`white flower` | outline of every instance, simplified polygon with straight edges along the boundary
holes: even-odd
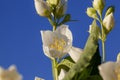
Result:
[[[120,62],[108,62],[101,64],[99,67],[100,75],[102,76],[103,80],[120,80]]]
[[[67,72],[63,69],[62,68],[58,77],[58,80],[62,80],[64,77],[66,73]]]
[[[43,0],[34,0],[35,4],[35,8],[37,12],[40,16],[49,17],[50,13],[50,11],[49,13],[50,9],[46,2]]]
[[[105,28],[107,31],[108,32],[110,32],[114,26],[115,22],[114,23],[114,18],[113,13],[111,13],[105,17],[103,21],[103,24]]]
[[[38,77],[35,77],[35,80],[46,80]]]
[[[46,56],[48,56],[50,58],[60,58],[64,56],[64,55],[68,53],[72,46],[72,42],[73,38],[72,39],[72,34],[67,25],[63,25],[59,26],[54,32],[48,30],[46,31],[41,31],[42,40],[43,44],[43,50]]]
[[[22,76],[18,73],[15,66],[13,65],[12,65],[6,70],[1,67],[0,68],[0,80],[22,80]]]
[[[77,62],[78,61],[80,56],[83,52],[83,50],[79,48],[74,47],[73,46],[69,52],[70,57],[72,58],[74,62]]]

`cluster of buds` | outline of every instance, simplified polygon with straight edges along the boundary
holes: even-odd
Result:
[[[103,38],[104,38],[104,41],[106,39],[106,35],[113,29],[115,23],[114,20],[114,16],[113,15],[114,11],[114,7],[112,6],[108,7],[107,11],[106,11],[105,16],[102,21],[102,16],[103,10],[105,6],[105,1],[103,0],[94,0],[92,5],[94,6],[92,7],[87,8],[87,11],[86,12],[88,16],[94,19],[99,21],[102,26],[103,29],[100,29],[103,31],[99,32],[103,34],[102,35],[100,39]]]
[[[34,0],[35,2],[35,8],[38,14],[41,16],[49,18],[50,16],[59,17],[63,16],[65,14],[67,5],[67,0],[45,0],[47,1],[41,0]]]

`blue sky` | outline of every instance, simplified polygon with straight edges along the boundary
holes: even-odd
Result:
[[[15,64],[16,65],[18,70],[23,76],[23,80],[33,80],[35,76],[38,76],[46,79],[47,80],[52,80],[51,63],[51,62],[44,54],[42,48],[42,43],[41,39],[40,30],[52,30],[52,28],[46,18],[40,17],[37,14],[34,7],[34,0],[1,0],[0,5],[0,66],[5,67],[3,68],[8,68],[11,64]],[[72,19],[80,20],[78,22],[74,22],[66,23],[71,27],[69,27],[73,34],[74,41],[73,42],[73,46],[79,47],[80,48],[84,48],[84,46],[89,34],[87,33],[90,23],[91,25],[92,19],[87,16],[85,12],[86,12],[87,7],[93,6],[92,5],[92,0],[69,0],[68,3],[68,8],[67,13],[69,13],[72,15]],[[107,6],[112,5],[116,6],[115,7],[115,15],[114,13],[115,19],[115,27],[108,36],[107,38],[106,45],[107,61],[115,61],[116,59],[117,53],[119,53],[120,51],[120,35],[119,37],[120,31],[120,1],[118,0],[106,0],[107,2],[106,1]]]

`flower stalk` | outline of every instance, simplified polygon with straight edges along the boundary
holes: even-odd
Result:
[[[102,33],[101,31],[102,37],[101,36],[102,46],[102,62],[104,63],[106,60],[106,55],[105,48],[105,44],[106,36],[104,32],[104,28],[102,22],[102,15],[100,15],[100,21],[98,22],[100,22]]]
[[[53,76],[54,80],[58,80],[58,74],[57,67],[57,63],[55,59],[52,59],[52,64]]]

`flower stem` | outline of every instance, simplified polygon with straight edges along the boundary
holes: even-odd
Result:
[[[106,60],[105,47],[105,41],[102,41],[102,62],[104,63]]]
[[[52,59],[52,64],[53,76],[54,80],[58,80],[58,74],[57,67],[57,63],[55,59]]]
[[[107,60],[106,59],[105,46],[106,35],[105,35],[103,26],[102,21],[102,15],[100,15],[100,21],[102,32],[101,31],[102,35],[101,39],[102,43],[102,61],[103,63]]]

